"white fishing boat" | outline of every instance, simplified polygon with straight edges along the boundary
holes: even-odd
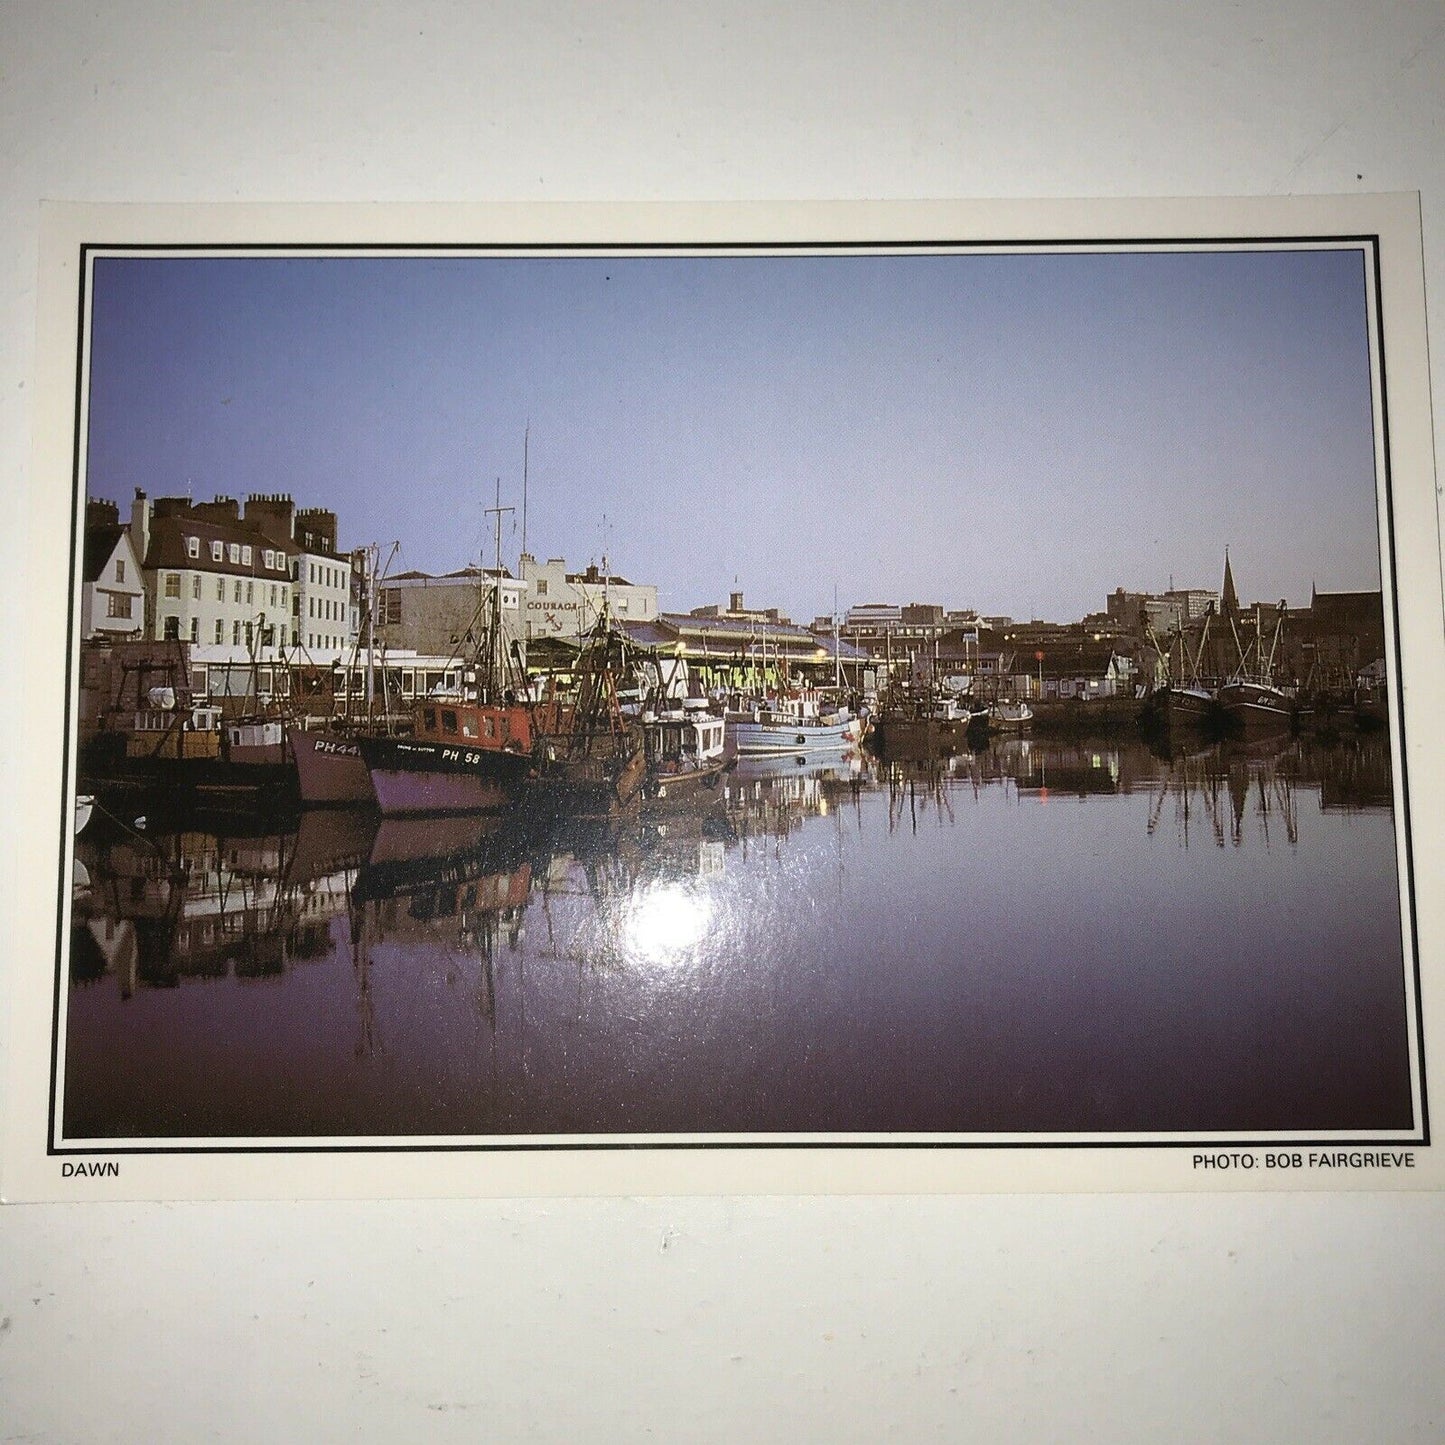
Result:
[[[644,785],[644,799],[659,801],[688,794],[700,788],[714,788],[726,765],[725,720],[698,706],[690,706],[685,702],[683,706],[656,711],[646,710],[641,716],[647,759],[647,776]]]
[[[827,705],[816,691],[804,690],[790,695],[742,703],[729,710],[726,716],[727,730],[738,755],[788,754],[844,751],[857,746],[862,734],[862,721],[845,707]]]
[[[1019,731],[1026,729],[1033,717],[1033,711],[1026,701],[1021,700],[999,700],[990,705],[987,715],[988,724],[991,730],[1000,732]]]

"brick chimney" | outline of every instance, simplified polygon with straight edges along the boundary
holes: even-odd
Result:
[[[141,567],[145,565],[149,546],[151,509],[151,504],[144,489],[136,488],[133,501],[129,526],[131,544]]]
[[[119,509],[116,503],[105,499],[87,498],[84,527],[88,531],[93,528],[119,525]]]

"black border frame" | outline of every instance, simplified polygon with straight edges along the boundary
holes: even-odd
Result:
[[[67,655],[62,726],[61,823],[57,877],[56,945],[51,1027],[46,1157],[322,1154],[500,1154],[664,1151],[1003,1150],[1118,1150],[1165,1149],[1220,1153],[1270,1149],[1367,1150],[1397,1153],[1431,1145],[1414,849],[1401,681],[1403,672],[1392,476],[1380,232],[1223,236],[1125,236],[951,240],[647,242],[326,242],[83,243],[79,244],[75,398],[72,422],[72,501],[67,606]],[[424,1135],[396,1142],[63,1145],[56,1142],[60,1013],[66,969],[65,891],[71,800],[72,710],[77,680],[75,603],[79,529],[84,497],[80,476],[81,424],[85,395],[90,256],[94,252],[125,254],[247,255],[315,253],[319,256],[482,256],[707,253],[722,256],[780,253],[959,253],[987,251],[1039,254],[1138,249],[1214,251],[1247,247],[1282,249],[1293,245],[1305,249],[1360,247],[1373,293],[1379,377],[1382,497],[1394,639],[1392,766],[1399,768],[1403,804],[1404,892],[1402,911],[1408,918],[1415,993],[1414,1021],[1420,1104],[1418,1138],[1257,1138],[1053,1139],[1046,1135],[1004,1139],[793,1137],[620,1139],[610,1136],[544,1142],[483,1136],[463,1142],[428,1142]]]

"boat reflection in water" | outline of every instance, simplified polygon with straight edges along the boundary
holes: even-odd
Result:
[[[447,1136],[708,1134],[1407,1127],[1411,1108],[1388,739],[1377,733],[1334,746],[1285,737],[1157,755],[1142,745],[1008,739],[946,759],[884,760],[864,754],[743,758],[700,806],[585,818],[519,812],[408,819],[355,810],[309,812],[250,835],[235,821],[138,832],[99,815],[78,841],[63,1089],[66,1137]]]

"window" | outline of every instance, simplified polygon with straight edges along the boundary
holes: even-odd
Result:
[[[248,649],[251,647],[253,639],[253,622],[247,621],[245,625],[245,642]]]
[[[234,582],[234,602],[238,604],[242,602],[242,583],[239,579]]]
[[[201,597],[202,579],[198,573],[193,577],[192,586],[192,596],[193,600],[199,600]]]
[[[163,634],[164,640],[171,641],[179,640],[179,617],[174,615],[167,615],[163,620]]]
[[[123,583],[125,580],[125,564],[124,559],[117,559],[115,566],[115,581]]]
[[[232,565],[238,565],[240,561],[240,545],[232,542],[229,546],[229,559]]]
[[[220,646],[224,640],[224,624],[222,620],[218,618],[215,622],[214,629],[214,643]]]
[[[437,725],[436,710],[433,708],[426,708],[424,711],[424,727],[428,730],[434,731]]]
[[[218,540],[211,541],[211,557],[213,561],[221,561],[223,556],[223,544]]]
[[[458,728],[458,719],[456,711],[444,708],[441,713],[441,721],[442,731],[449,734],[455,735]]]
[[[252,604],[254,595],[254,585],[251,581],[247,581],[245,589],[246,604]]]
[[[264,556],[264,565],[268,570],[274,568],[275,564],[275,554],[274,549],[266,549]]]
[[[239,645],[240,641],[240,621],[234,621],[232,625],[232,646]]]
[[[127,594],[108,593],[108,616],[112,618],[131,618],[133,597]]]
[[[299,607],[300,599],[298,594],[292,599],[292,609],[293,617],[299,618]],[[283,596],[283,605],[284,603],[284,594]]]
[[[190,620],[190,641],[193,643],[199,643],[199,619],[194,617]]]
[[[217,578],[216,590],[217,601],[223,603],[225,599],[225,582],[223,578]]]
[[[538,579],[536,583],[536,594],[539,598],[548,596],[548,583],[546,579]]]
[[[277,604],[277,588],[275,583],[270,584],[269,604],[273,609]]]
[[[179,573],[166,573],[164,581],[164,595],[168,598],[179,598],[181,594],[181,578]]]
[[[243,565],[250,566],[252,562],[252,548],[248,545],[242,546],[241,559]]]
[[[200,551],[199,537],[189,536],[186,539],[186,551],[188,558],[198,558]]]

